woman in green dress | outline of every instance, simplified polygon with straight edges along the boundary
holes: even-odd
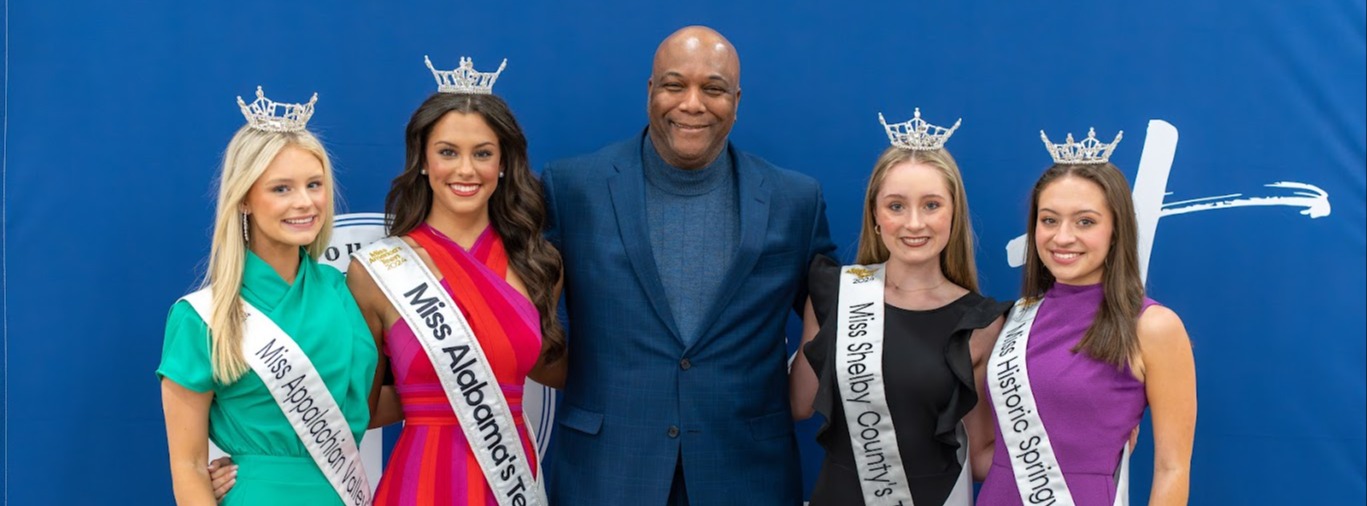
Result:
[[[161,363],[156,372],[160,379],[174,492],[178,504],[216,504],[207,466],[209,440],[236,458],[236,482],[221,504],[354,504],[367,501],[370,494],[359,459],[326,452],[317,465],[311,452],[358,446],[369,420],[367,397],[377,358],[375,345],[340,272],[316,262],[328,244],[333,220],[333,179],[329,159],[319,140],[305,128],[314,104],[274,104],[257,92],[258,100],[249,105],[238,101],[248,121],[231,139],[223,162],[211,252],[203,289],[174,303],[168,317]],[[264,335],[261,316],[265,316],[308,357],[288,363],[243,344]],[[291,417],[304,419],[319,437],[310,437],[310,450],[291,424]],[[354,482],[341,486],[324,468],[340,466]],[[316,389],[290,399],[272,394],[286,389],[303,392],[311,380]],[[336,410],[310,410],[316,397],[317,406],[335,405]],[[298,402],[307,396],[310,407]],[[342,492],[354,488],[350,498]]]

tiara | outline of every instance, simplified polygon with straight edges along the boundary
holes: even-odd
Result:
[[[1063,144],[1053,144],[1042,129],[1040,133],[1046,148],[1050,153],[1055,163],[1064,164],[1096,164],[1107,163],[1111,154],[1123,135],[1123,131],[1119,131],[1112,142],[1108,144],[1101,142],[1096,138],[1094,128],[1089,128],[1088,137],[1080,142],[1075,142],[1070,132]]]
[[[256,100],[248,104],[243,101],[242,97],[238,96],[237,101],[242,113],[251,127],[258,130],[272,132],[292,132],[304,130],[314,111],[314,105],[317,100],[317,92],[306,104],[275,102],[265,97],[261,86],[257,86]],[[283,110],[277,114],[277,108]]]
[[[892,145],[904,149],[922,151],[941,149],[949,138],[961,124],[961,119],[948,129],[931,124],[921,119],[919,109],[915,107],[913,120],[901,123],[888,124],[881,113],[879,113],[879,121],[884,127]]]
[[[432,71],[434,77],[437,82],[439,92],[450,93],[491,94],[494,83],[506,66],[506,57],[496,72],[478,72],[473,67],[472,60],[467,57],[461,57],[459,67],[449,71],[436,70],[429,59],[425,54],[424,59],[428,68]]]

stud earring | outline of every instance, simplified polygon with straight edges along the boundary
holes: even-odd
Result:
[[[503,178],[504,176],[504,172],[502,171],[501,170],[498,176],[499,178]]]
[[[420,174],[425,175],[428,173],[426,169],[424,168],[425,169],[420,169]]]

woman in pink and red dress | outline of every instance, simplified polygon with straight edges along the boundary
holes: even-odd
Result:
[[[559,253],[541,237],[545,213],[539,184],[528,166],[525,137],[504,101],[491,93],[434,93],[413,114],[407,128],[407,159],[405,170],[394,180],[386,202],[386,212],[393,217],[389,235],[400,237],[421,257],[459,307],[484,352],[511,411],[522,449],[539,480],[539,463],[521,413],[523,386],[528,376],[551,387],[563,384],[565,344],[555,313],[561,268]],[[376,374],[376,427],[402,419],[406,422],[375,494],[375,505],[496,505],[496,499],[441,385],[432,361],[409,325],[380,290],[365,268],[353,261],[347,280],[384,355]],[[385,369],[391,370],[402,413],[380,399]]]

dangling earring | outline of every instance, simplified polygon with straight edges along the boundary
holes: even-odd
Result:
[[[244,244],[249,244],[249,234],[248,215],[245,213],[241,213],[242,232],[244,241]]]
[[[498,176],[499,178],[503,178],[504,176],[504,172],[502,171],[501,170]]]

